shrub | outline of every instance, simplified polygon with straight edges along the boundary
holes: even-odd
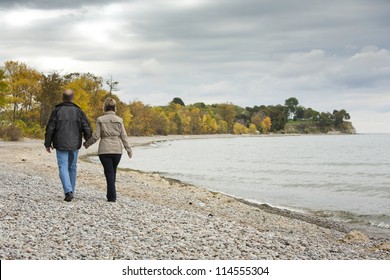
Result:
[[[44,136],[44,128],[43,128],[38,124],[31,123],[25,122],[21,120],[17,120],[14,125],[14,126],[18,128],[24,137],[35,138],[42,139]]]
[[[23,131],[23,134],[28,137],[42,139],[44,136],[44,129],[38,124],[32,124],[34,125],[30,125],[27,129]]]
[[[20,128],[14,125],[12,125],[4,129],[3,139],[9,141],[18,141],[22,139],[22,132]]]

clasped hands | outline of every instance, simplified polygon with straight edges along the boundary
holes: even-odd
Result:
[[[131,158],[132,158],[132,151],[131,150],[127,152],[128,157]],[[88,148],[85,141],[83,144],[83,145],[87,150]]]

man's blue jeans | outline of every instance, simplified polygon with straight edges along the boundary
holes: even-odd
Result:
[[[70,151],[56,150],[57,159],[59,170],[59,175],[63,186],[64,194],[71,192],[75,193],[75,186],[76,182],[77,168],[78,150],[72,151]]]

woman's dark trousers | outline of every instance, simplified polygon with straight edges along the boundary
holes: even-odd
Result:
[[[116,175],[117,167],[121,159],[121,154],[103,154],[99,155],[100,160],[104,168],[104,173],[106,178],[107,186],[107,200],[110,201],[115,202],[116,200],[116,188],[115,184],[116,180]]]

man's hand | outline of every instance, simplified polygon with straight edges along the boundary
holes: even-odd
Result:
[[[86,142],[83,143],[84,148],[88,149],[86,148],[88,148],[86,144]]]
[[[128,151],[127,153],[129,158],[132,158],[132,151]]]
[[[51,150],[54,148],[50,147],[46,147],[46,151],[49,153],[51,153]]]

